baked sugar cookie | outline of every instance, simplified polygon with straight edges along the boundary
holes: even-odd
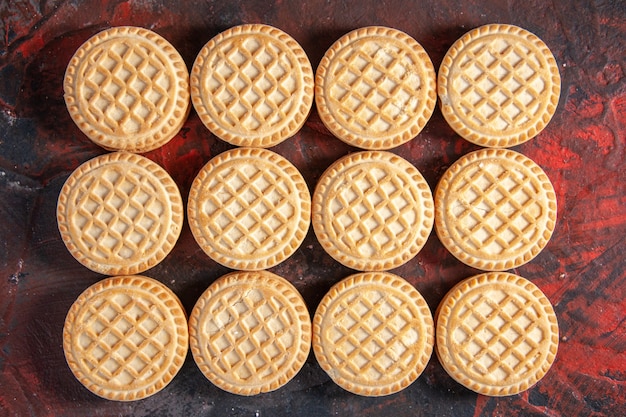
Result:
[[[352,154],[338,160],[323,173],[316,187],[313,198],[312,221],[316,235],[323,248],[336,260],[346,266],[360,271],[376,271],[392,269],[409,261],[422,249],[432,229],[434,217],[432,194],[429,187],[419,171],[408,161],[392,153],[384,151],[365,151]]]
[[[299,44],[289,35],[277,28],[261,24],[247,24],[228,29],[210,40],[202,49],[196,59],[191,72],[191,91],[192,103],[205,126],[218,137],[234,145],[250,147],[271,147],[294,135],[303,126],[312,106],[314,85],[312,68],[307,56]]]
[[[216,156],[201,169],[193,183],[190,191],[188,209],[189,224],[196,240],[207,255],[221,264],[233,269],[246,270],[257,270],[269,268],[282,262],[296,251],[306,236],[310,222],[311,197],[306,184],[298,170],[287,159],[269,150],[256,148],[236,148]]]
[[[159,35],[149,30],[137,27],[123,26],[105,30],[91,37],[76,51],[67,68],[64,81],[65,101],[71,117],[87,137],[107,150],[117,150],[142,153],[158,148],[169,141],[178,133],[186,119],[190,108],[188,70],[181,56],[169,42]]]
[[[67,362],[75,377],[93,393],[109,400],[130,401],[142,399],[152,395],[164,388],[174,377],[183,365],[188,349],[188,334],[186,314],[177,296],[162,283],[144,276],[121,276],[104,279],[85,290],[74,303],[68,313],[63,330],[63,346]]]
[[[436,351],[443,368],[458,382],[477,393],[493,396],[514,395],[531,387],[545,375],[551,366],[557,353],[559,333],[557,319],[552,306],[542,291],[529,281],[514,274],[490,272],[478,275],[465,280],[455,286],[443,299],[436,314]]]
[[[555,228],[557,204],[556,197],[552,184],[541,168],[528,157],[510,150],[484,149],[464,155],[448,169],[440,180],[435,191],[435,228],[441,242],[453,255],[466,264],[478,269],[493,271],[511,269],[529,262],[546,246]]]
[[[117,152],[99,156],[79,166],[66,181],[58,198],[57,211],[57,222],[62,239],[69,251],[78,261],[91,270],[108,275],[124,275],[142,272],[156,265],[164,259],[174,246],[181,232],[184,214],[182,200],[178,187],[166,171],[157,164],[142,156],[124,152]]]
[[[336,137],[353,146],[371,150],[389,149],[400,145],[415,137],[424,127],[432,114],[436,103],[435,72],[429,56],[418,42],[405,33],[395,29],[378,26],[356,29],[335,42],[325,54],[316,72],[316,103],[319,114],[324,124]]]
[[[285,279],[267,271],[233,272],[222,277],[209,286],[196,303],[189,320],[190,344],[194,359],[202,372],[213,384],[226,391],[241,395],[252,395],[276,390],[292,379],[304,364],[310,351],[311,335],[311,323],[306,305],[297,290]]]
[[[455,42],[444,57],[438,75],[438,92],[442,113],[452,128],[465,139],[481,146],[502,148],[518,145],[536,136],[548,123],[556,111],[560,93],[560,77],[557,64],[551,52],[544,42],[532,33],[513,25],[491,24],[474,29]]]
[[[421,294],[405,280],[393,274],[384,272],[366,272],[350,276],[332,287],[319,304],[313,321],[313,347],[315,355],[320,365],[339,386],[353,393],[365,396],[384,396],[400,391],[415,381],[425,368],[432,353],[434,340],[434,326],[431,313]]]

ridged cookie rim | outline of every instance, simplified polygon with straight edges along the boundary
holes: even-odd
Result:
[[[476,28],[466,33],[453,44],[445,55],[440,67],[437,78],[437,88],[441,111],[445,119],[455,132],[465,139],[477,145],[492,148],[507,148],[521,144],[537,136],[547,125],[554,115],[560,98],[561,86],[561,78],[556,60],[550,49],[539,37],[527,30],[517,26],[508,24],[488,24]],[[546,109],[543,113],[535,117],[535,122],[525,131],[518,134],[496,137],[488,137],[477,133],[467,127],[465,122],[456,113],[451,105],[450,94],[448,90],[448,77],[455,60],[467,44],[485,35],[500,34],[517,35],[522,40],[535,46],[549,65],[546,71],[551,82],[550,90],[548,94]]]
[[[348,391],[358,395],[374,397],[389,395],[401,391],[413,383],[424,371],[433,353],[435,340],[435,322],[429,307],[421,293],[405,279],[395,274],[388,272],[381,271],[377,272],[362,272],[353,274],[343,279],[331,287],[319,303],[314,316],[312,346],[316,359],[321,367],[336,384]],[[421,316],[416,318],[422,321],[422,330],[426,331],[425,335],[421,333],[419,343],[423,343],[423,348],[415,364],[413,370],[408,373],[400,380],[382,387],[373,387],[361,386],[353,381],[333,372],[333,368],[325,353],[321,336],[323,322],[330,306],[340,297],[344,295],[345,291],[357,286],[375,284],[383,290],[389,289],[397,291],[406,296],[406,301],[414,304]]]
[[[504,272],[485,272],[465,279],[454,286],[444,297],[438,307],[435,315],[436,339],[435,351],[442,366],[451,377],[459,383],[469,389],[480,394],[491,396],[505,396],[517,394],[527,390],[533,386],[545,376],[553,364],[558,351],[559,335],[558,321],[554,308],[545,294],[537,286],[527,279],[515,274]],[[550,333],[550,347],[546,357],[546,361],[538,367],[532,377],[504,387],[495,387],[477,382],[466,376],[465,372],[455,365],[449,364],[454,362],[446,341],[448,334],[447,326],[452,305],[456,304],[469,291],[480,286],[503,282],[517,286],[533,296],[536,303],[542,307],[549,323]]]
[[[306,183],[301,173],[288,159],[277,153],[267,149],[242,147],[229,150],[217,155],[204,165],[194,179],[190,189],[187,208],[189,225],[196,242],[209,257],[222,265],[233,269],[249,271],[263,270],[280,264],[294,254],[301,245],[308,232],[311,221],[311,196]],[[199,198],[199,189],[212,174],[212,169],[231,159],[244,157],[257,158],[271,164],[275,164],[278,171],[283,178],[292,182],[294,189],[298,190],[301,215],[294,228],[294,232],[290,241],[284,243],[284,248],[268,258],[259,260],[236,260],[231,256],[227,256],[214,249],[211,240],[204,235],[202,226],[198,220],[200,214],[196,203]]]
[[[305,301],[299,291],[286,278],[265,270],[259,271],[236,271],[225,274],[212,283],[202,294],[197,301],[189,317],[189,343],[194,361],[204,376],[213,384],[221,389],[234,394],[245,396],[251,396],[276,390],[291,381],[304,365],[310,352],[311,346],[312,329],[311,320]],[[299,342],[291,364],[284,373],[270,383],[249,387],[243,387],[225,380],[212,370],[210,366],[210,358],[204,358],[200,346],[199,316],[213,295],[238,284],[263,288],[268,288],[284,297],[290,304],[292,312],[297,319],[302,338],[296,340]]]
[[[439,181],[434,191],[435,215],[435,231],[440,241],[453,256],[468,266],[487,271],[502,271],[515,268],[527,263],[536,257],[547,245],[556,227],[557,217],[557,200],[555,191],[549,178],[540,166],[527,156],[509,149],[481,149],[467,154],[461,157],[448,168]],[[512,160],[523,165],[533,173],[536,179],[540,182],[548,200],[545,205],[548,210],[546,229],[541,233],[541,238],[525,251],[514,257],[506,260],[488,260],[476,258],[462,250],[452,237],[447,227],[445,214],[447,195],[451,181],[468,165],[476,161],[491,158],[498,158],[504,160]]]
[[[421,44],[407,33],[393,28],[382,26],[367,26],[347,33],[333,43],[324,55],[316,71],[315,80],[315,100],[319,115],[323,123],[335,137],[350,145],[369,150],[386,150],[394,148],[409,141],[414,138],[423,130],[433,113],[437,102],[436,81],[436,73],[430,57]],[[381,38],[387,37],[400,42],[417,57],[422,70],[428,79],[420,79],[424,85],[422,87],[427,89],[425,100],[420,106],[420,110],[412,117],[413,121],[408,129],[389,137],[382,139],[366,138],[344,127],[341,123],[337,122],[327,103],[326,96],[324,92],[328,67],[332,62],[337,53],[345,48],[353,42],[363,37],[372,37],[375,36]]]
[[[219,138],[235,146],[268,148],[276,145],[295,135],[304,125],[310,113],[314,99],[314,76],[312,67],[307,54],[298,42],[291,36],[285,32],[273,26],[258,23],[256,24],[245,24],[232,27],[220,33],[211,39],[204,45],[194,61],[190,76],[191,101],[204,126]],[[245,138],[240,134],[235,134],[224,128],[214,120],[204,102],[202,84],[200,77],[207,59],[218,45],[226,39],[236,36],[248,35],[252,36],[259,33],[269,36],[280,42],[288,52],[293,55],[294,60],[299,66],[301,74],[300,80],[302,84],[301,94],[302,99],[298,109],[290,120],[277,131],[269,134],[253,135],[252,139]]]
[[[105,399],[119,401],[133,401],[142,399],[157,393],[167,386],[178,373],[182,367],[187,356],[189,339],[186,313],[180,300],[172,290],[164,284],[150,277],[139,275],[121,275],[106,278],[92,285],[82,292],[72,305],[66,316],[63,329],[63,345],[64,355],[70,369],[78,381],[91,392]],[[162,311],[170,316],[171,320],[175,323],[175,333],[177,338],[175,356],[170,358],[168,370],[155,384],[130,392],[122,390],[118,391],[105,388],[94,382],[81,371],[73,352],[72,333],[74,328],[77,315],[89,300],[94,296],[115,288],[129,286],[146,291],[164,303],[169,308]]]
[[[144,153],[159,148],[171,140],[181,129],[190,111],[190,91],[189,74],[185,62],[180,54],[169,41],[157,33],[145,28],[132,26],[117,26],[100,31],[83,43],[73,55],[66,69],[63,82],[64,98],[69,113],[72,119],[83,133],[92,141],[103,148],[110,151],[123,151],[135,153]],[[147,136],[144,145],[126,146],[120,147],[118,141],[102,133],[89,122],[81,112],[77,102],[77,70],[86,54],[102,42],[116,38],[122,38],[128,35],[138,35],[143,37],[151,43],[159,47],[164,56],[168,58],[170,64],[175,70],[173,76],[178,92],[173,98],[174,102],[171,116],[160,123],[160,128],[150,137],[149,132],[140,135]]]
[[[183,203],[179,188],[167,171],[155,162],[143,156],[128,152],[120,151],[97,156],[85,162],[73,171],[65,182],[58,197],[56,214],[58,230],[65,245],[74,258],[84,266],[93,271],[106,275],[130,275],[143,272],[159,264],[171,251],[175,245],[182,231],[184,214]],[[122,266],[107,266],[95,261],[87,254],[83,253],[73,240],[69,230],[70,219],[71,215],[68,211],[68,199],[73,189],[85,174],[89,174],[93,170],[108,164],[119,162],[131,162],[148,171],[162,186],[169,199],[163,204],[169,204],[171,210],[170,227],[161,247],[155,249],[154,253],[149,257],[144,256],[132,265],[126,267]]]
[[[312,223],[315,234],[319,242],[326,252],[337,261],[343,265],[359,271],[384,271],[398,267],[408,262],[418,254],[426,243],[432,231],[435,220],[435,214],[433,194],[428,184],[419,170],[407,160],[391,152],[382,150],[367,150],[353,153],[340,158],[324,171],[318,181],[312,197]],[[416,240],[406,247],[391,259],[376,261],[369,259],[357,259],[338,250],[335,243],[324,226],[324,218],[322,213],[326,205],[325,195],[329,186],[338,173],[353,165],[362,161],[369,162],[377,162],[381,160],[395,168],[397,163],[405,165],[403,172],[416,186],[415,191],[423,201],[418,201],[419,206],[415,209],[422,214],[420,228],[416,236]]]

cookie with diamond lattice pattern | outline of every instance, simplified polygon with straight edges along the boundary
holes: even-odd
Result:
[[[556,195],[549,179],[540,167],[528,157],[510,150],[485,149],[473,152],[462,157],[445,172],[435,190],[435,229],[442,243],[453,255],[466,264],[479,269],[493,271],[511,269],[529,262],[547,245],[555,227],[557,211]]]
[[[106,149],[142,153],[160,147],[169,141],[178,133],[186,119],[190,108],[189,91],[189,74],[181,56],[169,42],[159,35],[147,29],[123,26],[105,30],[88,39],[75,53],[67,68],[64,81],[65,101],[72,119],[88,138]]]
[[[138,400],[154,394],[164,388],[174,377],[183,365],[188,349],[188,332],[185,312],[178,298],[169,288],[157,281],[143,276],[119,276],[105,279],[93,285],[81,294],[68,312],[63,331],[63,346],[67,362],[75,377],[87,388],[94,393],[109,400],[126,401]]]
[[[300,245],[306,235],[310,222],[311,197],[304,179],[295,167],[288,160],[269,150],[254,148],[238,148],[223,153],[214,158],[203,167],[192,184],[189,197],[188,216],[191,229],[196,240],[204,251],[214,260],[232,269],[247,270],[258,270],[274,266],[291,256]]]
[[[513,395],[528,389],[545,376],[554,361],[557,352],[559,331],[556,315],[550,302],[540,289],[528,280],[513,274],[501,272],[489,272],[469,278],[456,285],[443,299],[436,314],[436,352],[443,367],[455,380],[470,389],[484,395],[497,396]]]
[[[191,96],[193,105],[205,126],[218,137],[234,145],[265,148],[273,146],[294,135],[303,125],[312,107],[314,83],[312,67],[305,52],[293,38],[279,29],[264,24],[248,24],[231,28],[217,35],[204,46],[196,58],[191,74]]]
[[[387,27],[373,26],[358,29],[346,34],[334,43],[325,54],[316,72],[315,95],[318,112],[324,124],[335,136],[349,144],[365,149],[376,150],[389,149],[411,140],[422,130],[432,114],[436,103],[435,72],[429,56],[418,42],[403,32]]]
[[[117,152],[99,156],[79,166],[66,181],[58,198],[57,211],[57,220],[62,239],[69,251],[78,261],[91,270],[108,275],[135,274],[146,270],[161,262],[171,250],[179,237],[183,220],[183,207],[181,195],[176,184],[165,170],[157,164],[142,156],[124,152]]]
[[[324,249],[337,261],[351,268],[364,271],[387,270],[402,265],[414,257],[422,248],[431,232],[434,216],[432,195],[429,187],[419,171],[411,163],[396,155],[385,151],[366,151],[352,154],[338,160],[325,171],[318,182],[313,197],[312,220],[316,236]]]
[[[491,24],[474,29],[455,42],[445,56],[438,74],[438,93],[442,112],[449,125],[462,137],[481,146],[502,148],[514,146],[533,138],[543,130],[556,111],[560,94],[560,74],[554,57],[545,43],[533,34],[517,26],[497,24]]]
[[[311,333],[311,323],[306,305],[297,290],[285,279],[267,271],[233,272],[218,279],[201,295],[190,316],[189,322],[191,350],[195,361],[204,375],[219,388],[240,395],[253,395],[278,389],[292,379],[302,367],[310,351]]]
[[[421,294],[405,280],[393,274],[382,272],[367,272],[353,275],[333,286],[320,303],[315,314],[313,324],[313,347],[315,355],[320,365],[337,384],[348,391],[365,396],[382,396],[400,391],[416,380],[425,368],[432,353],[434,338],[434,326],[431,313]]]

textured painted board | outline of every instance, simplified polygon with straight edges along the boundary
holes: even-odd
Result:
[[[246,1],[184,2],[160,0],[87,2],[14,0],[0,3],[0,347],[0,416],[154,415],[261,416],[389,415],[486,416],[618,416],[626,410],[626,86],[625,78],[626,4],[622,1],[468,1],[294,1]],[[555,186],[559,206],[558,225],[551,241],[537,258],[514,271],[536,283],[554,304],[561,330],[560,348],[553,368],[539,384],[523,394],[504,398],[486,398],[456,385],[433,357],[423,375],[410,388],[389,397],[370,399],[349,394],[332,383],[311,355],[299,375],[279,391],[251,398],[232,396],[210,385],[188,355],[184,368],[167,388],[151,398],[135,403],[108,402],[92,395],[75,380],[65,362],[61,346],[62,325],[69,306],[84,289],[103,277],[84,268],[71,257],[60,239],[55,220],[56,198],[65,179],[80,163],[105,152],[87,140],[69,118],[62,96],[62,77],[71,55],[85,39],[108,26],[132,24],[153,29],[175,45],[190,68],[197,53],[209,39],[230,26],[251,21],[276,25],[300,42],[315,68],[329,45],[351,29],[374,24],[397,27],[417,39],[431,56],[437,69],[450,44],[468,30],[486,23],[513,23],[536,33],[553,50],[562,75],[562,96],[554,119],[537,138],[515,148],[541,165]],[[145,274],[168,284],[181,298],[188,313],[203,290],[227,270],[205,257],[186,226],[176,247],[165,261]],[[169,171],[186,197],[193,177],[211,157],[231,147],[208,133],[193,110],[180,133],[167,145],[146,155]],[[450,163],[476,147],[456,136],[437,110],[421,135],[393,151],[417,165],[432,188]],[[305,242],[292,258],[271,270],[289,279],[302,293],[312,312],[330,286],[351,272],[326,255],[310,230]],[[448,289],[462,279],[477,272],[454,259],[432,234],[423,251],[416,258],[394,271],[411,282],[423,294],[433,311]],[[293,162],[301,170],[311,190],[331,162],[354,150],[331,136],[314,110],[300,133],[273,149]]]

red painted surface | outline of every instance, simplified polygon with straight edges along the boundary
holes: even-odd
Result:
[[[0,5],[0,341],[0,416],[161,415],[322,416],[326,415],[547,416],[615,416],[626,415],[626,89],[624,59],[626,48],[626,8],[623,2],[472,1],[463,3],[447,0],[414,2],[401,0],[346,2],[307,1],[185,2],[161,0],[92,2],[54,0],[43,2],[16,0]],[[69,255],[60,239],[55,222],[56,199],[63,182],[75,167],[104,151],[87,140],[69,118],[62,97],[62,80],[67,62],[82,42],[104,27],[129,24],[151,28],[166,38],[180,51],[189,67],[205,42],[231,25],[254,22],[272,24],[292,35],[304,47],[315,68],[327,48],[342,35],[355,28],[375,24],[390,26],[407,32],[424,46],[437,68],[450,45],[466,31],[483,24],[498,22],[516,24],[538,34],[553,51],[562,73],[562,96],[554,118],[538,137],[515,148],[540,164],[554,183],[559,205],[557,228],[550,243],[535,260],[513,271],[535,282],[553,303],[560,323],[561,341],[555,364],[543,380],[524,394],[503,398],[480,397],[456,384],[433,358],[423,375],[410,388],[389,397],[370,399],[351,395],[333,384],[311,356],[300,374],[280,391],[252,398],[232,396],[212,386],[200,373],[190,357],[175,380],[159,394],[137,403],[112,403],[92,395],[74,379],[63,358],[60,334],[67,309],[82,291],[102,277],[85,269]],[[181,298],[188,312],[209,283],[227,271],[203,255],[186,226],[177,245],[165,261],[145,274],[167,283]],[[170,171],[185,197],[197,171],[213,156],[231,147],[208,133],[193,110],[181,132],[167,145],[146,155]],[[437,110],[423,132],[413,141],[393,150],[416,165],[433,188],[449,164],[476,147],[456,136]],[[311,231],[295,256],[271,270],[287,278],[301,291],[312,312],[330,286],[351,272],[326,255]],[[421,254],[394,272],[414,283],[434,310],[449,287],[478,271],[462,265],[446,252],[433,233]],[[321,173],[330,163],[354,149],[331,137],[314,110],[301,132],[273,149],[292,161],[301,171],[312,190]]]

